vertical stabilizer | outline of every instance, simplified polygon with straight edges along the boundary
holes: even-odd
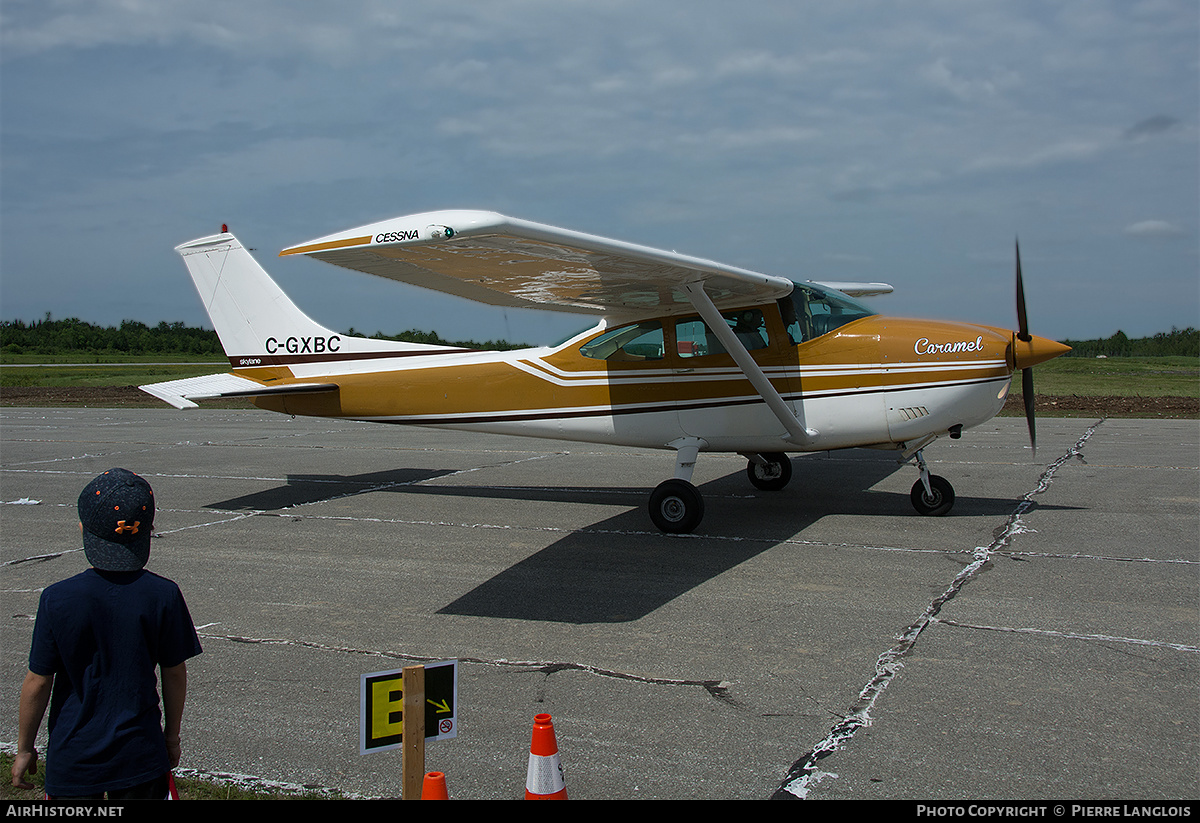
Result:
[[[296,306],[232,234],[223,233],[184,243],[176,247],[186,265],[226,354],[235,365],[318,361],[340,359],[352,354],[389,353],[431,353],[448,351],[447,347],[366,339],[342,335],[315,322]]]
[[[327,338],[336,334],[318,324],[302,312],[277,285],[232,234],[224,233],[191,241],[175,248],[183,258],[226,353],[230,357],[267,354],[268,342],[284,340],[290,337]]]

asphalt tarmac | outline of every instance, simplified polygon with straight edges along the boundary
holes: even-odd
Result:
[[[87,567],[78,539],[75,499],[90,477],[116,465],[140,472],[153,484],[159,507],[149,568],[181,584],[205,649],[191,664],[181,767],[202,773],[329,788],[368,798],[401,794],[400,752],[358,753],[361,675],[434,660],[458,659],[458,737],[426,746],[426,770],[443,770],[453,799],[509,799],[523,797],[533,716],[551,713],[570,799],[1195,799],[1200,795],[1200,428],[1195,420],[1040,419],[1036,458],[1020,419],[999,419],[928,448],[931,469],[953,482],[959,499],[948,517],[920,518],[908,503],[916,469],[866,449],[797,457],[791,487],[771,494],[749,486],[742,457],[702,454],[695,470],[708,510],[696,535],[669,538],[654,530],[645,511],[649,491],[674,471],[670,452],[306,419],[259,411],[11,409],[0,411],[3,626],[0,675],[7,700],[0,740],[15,743],[18,693],[40,590]]]

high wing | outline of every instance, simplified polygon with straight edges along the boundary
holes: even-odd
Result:
[[[355,270],[499,306],[531,308],[624,318],[687,313],[694,310],[684,287],[700,282],[718,308],[767,303],[789,294],[795,285],[788,279],[727,266],[716,262],[507,217],[493,212],[458,210],[423,213],[391,219],[320,238],[284,250],[280,256],[302,254]],[[857,284],[873,287],[876,294],[892,291],[885,284]]]

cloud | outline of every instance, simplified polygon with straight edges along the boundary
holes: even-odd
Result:
[[[1009,144],[1006,150],[1008,154],[997,154],[979,157],[967,165],[965,172],[989,172],[1034,169],[1046,166],[1087,161],[1104,152],[1105,144],[1101,139],[1071,139],[1039,146],[1023,146],[1019,152],[1013,152],[1013,145]]]
[[[98,321],[108,298],[92,289],[96,242],[118,236],[130,251],[101,265],[175,305],[192,306],[191,284],[177,274],[172,245],[226,221],[267,249],[391,215],[445,207],[479,207],[769,271],[816,275],[827,264],[899,286],[892,302],[949,300],[954,290],[926,286],[940,268],[993,274],[969,252],[1007,247],[1014,232],[1036,249],[1073,253],[1054,277],[1124,278],[1121,250],[1132,239],[1195,235],[1197,197],[1197,22],[1193,0],[1152,0],[1140,4],[945,2],[822,4],[771,0],[736,7],[718,0],[564,3],[559,0],[471,0],[434,7],[393,0],[205,0],[2,0],[0,125],[4,186],[0,224],[5,310],[29,316],[76,311]],[[399,320],[387,296],[351,303],[318,287],[308,300],[353,317],[341,325],[391,329]],[[1195,262],[1180,242],[1140,243],[1160,276],[1194,276]],[[1107,319],[1080,316],[1063,322],[1108,325]],[[1061,332],[1086,338],[1087,327]],[[317,269],[314,282],[337,275]],[[66,225],[76,242],[60,241]]]
[[[1169,222],[1161,220],[1146,220],[1126,226],[1122,233],[1127,235],[1140,238],[1153,239],[1171,238],[1183,236],[1187,233],[1180,227]]]
[[[1160,114],[1142,121],[1129,128],[1123,136],[1128,140],[1136,140],[1150,137],[1173,130],[1181,125],[1179,120],[1169,116]]]
[[[832,263],[854,265],[863,265],[870,264],[875,262],[873,257],[866,255],[850,253],[829,252],[824,254],[821,258]]]
[[[919,76],[933,88],[950,96],[961,102],[969,103],[998,95],[1002,90],[1019,85],[1018,75],[1011,71],[994,72],[997,76],[990,78],[969,78],[963,74],[952,70],[947,59],[943,57],[919,69]]]

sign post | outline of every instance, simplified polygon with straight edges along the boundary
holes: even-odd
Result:
[[[419,665],[403,668],[402,673],[402,686],[403,692],[402,713],[405,727],[402,733],[403,800],[420,799],[425,769],[425,668]]]

